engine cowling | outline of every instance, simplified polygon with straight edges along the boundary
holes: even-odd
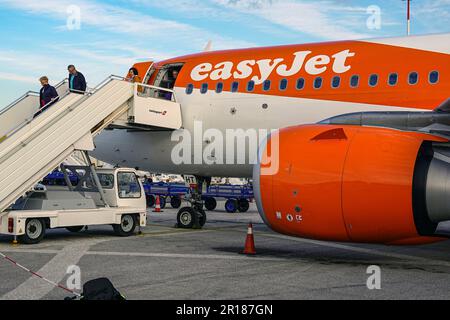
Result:
[[[434,236],[438,223],[450,219],[450,206],[446,200],[450,195],[450,164],[436,158],[433,143],[449,142],[440,137],[414,132],[405,132],[391,129],[351,126],[311,125],[284,129],[270,136],[260,149],[260,163],[254,167],[254,187],[258,208],[264,220],[273,230],[283,234],[314,239],[334,241],[393,244],[413,244],[428,243],[443,240]]]

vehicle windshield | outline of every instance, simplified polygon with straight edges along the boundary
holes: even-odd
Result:
[[[141,196],[141,189],[137,178],[135,174],[130,172],[131,173],[122,172],[118,174],[118,187],[119,197],[122,198],[140,198]]]

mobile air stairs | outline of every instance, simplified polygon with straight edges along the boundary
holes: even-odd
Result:
[[[118,76],[110,76],[97,87],[84,93],[69,92],[67,79],[56,86],[60,99],[44,112],[35,117],[39,109],[39,93],[29,92],[12,104],[0,111],[0,233],[4,233],[8,219],[4,219],[11,211],[11,207],[19,198],[23,197],[50,172],[56,168],[75,151],[88,152],[94,150],[94,137],[110,126],[127,129],[153,130],[158,129],[176,130],[182,128],[181,107],[176,101],[174,91],[140,84],[133,84]],[[78,221],[76,225],[87,225],[82,221]],[[15,231],[6,234],[21,235]],[[97,183],[98,190],[102,191],[102,186]],[[95,176],[94,181],[99,182]],[[105,207],[109,206],[105,201]]]

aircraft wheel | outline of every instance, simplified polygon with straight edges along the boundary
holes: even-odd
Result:
[[[200,227],[204,227],[207,221],[207,216],[206,212],[202,209],[200,212],[199,221]]]
[[[189,207],[185,207],[181,209],[180,209],[177,216],[177,222],[179,227],[183,229],[192,229],[194,225],[194,216],[195,212],[193,208]]]

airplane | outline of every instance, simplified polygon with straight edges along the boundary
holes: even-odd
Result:
[[[106,130],[96,140],[95,157],[108,163],[136,167],[146,171],[193,175],[203,181],[209,177],[242,177],[253,178],[258,210],[265,223],[274,231],[291,236],[329,241],[407,245],[433,243],[447,238],[437,232],[439,223],[450,220],[450,154],[449,150],[450,88],[450,34],[431,35],[352,41],[345,41],[206,52],[155,62],[151,61],[134,64],[145,84],[163,88],[173,88],[176,101],[181,104],[183,131],[193,134],[192,149],[187,151],[187,161],[177,163],[173,161],[173,151],[180,143],[172,131]],[[243,161],[241,152],[224,147],[229,141],[214,144],[207,132],[226,137],[229,130],[239,132],[230,138],[247,144],[255,132],[269,132],[258,139],[259,150],[250,151]],[[271,159],[270,153],[277,153],[277,160]],[[256,162],[252,162],[252,152],[256,153]]]

